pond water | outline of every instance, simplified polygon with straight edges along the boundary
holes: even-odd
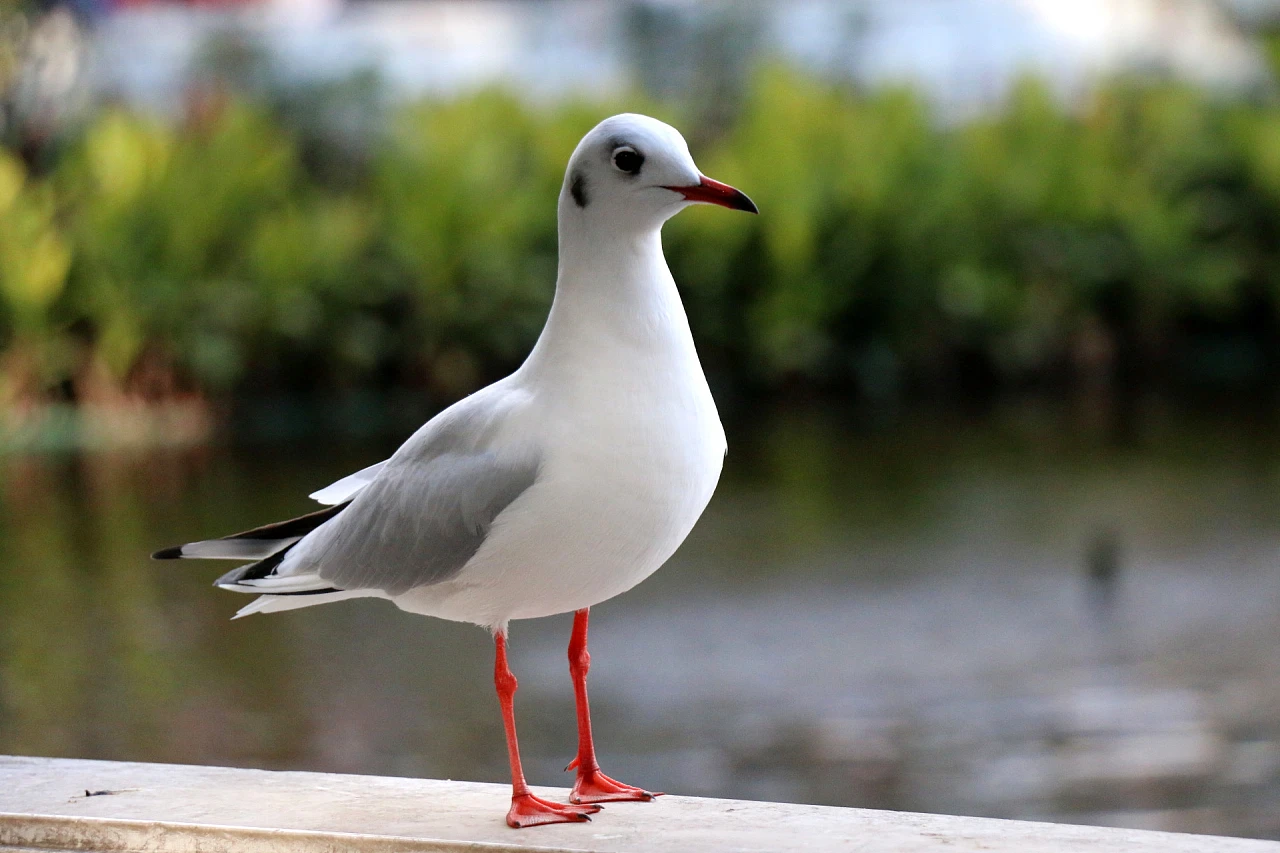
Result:
[[[638,588],[593,610],[591,690],[601,764],[617,779],[668,792],[1070,821],[1280,838],[1280,420],[1270,413],[1181,412],[1153,402],[1121,421],[1098,407],[1020,403],[973,415],[921,410],[872,422],[843,411],[800,407],[744,419],[731,428],[726,474],[702,522],[666,567]],[[180,449],[0,456],[0,752],[507,781],[506,757],[491,680],[492,642],[480,628],[402,614],[386,602],[351,602],[229,622],[246,598],[209,587],[224,563],[153,563],[150,550],[309,511],[306,493],[384,456],[396,443],[389,439],[277,441]],[[571,617],[513,623],[512,665],[520,679],[517,713],[527,773],[534,784],[567,785],[576,732],[565,653]]]

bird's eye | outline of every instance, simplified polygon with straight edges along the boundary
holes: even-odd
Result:
[[[621,146],[614,150],[612,157],[613,165],[622,172],[632,175],[638,174],[644,162],[644,156],[629,146]]]

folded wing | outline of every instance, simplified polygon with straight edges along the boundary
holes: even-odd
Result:
[[[497,518],[537,480],[539,461],[530,455],[507,455],[489,452],[446,452],[421,461],[394,459],[375,481],[360,491],[340,519],[314,532],[290,555],[285,571],[310,565],[318,577],[339,589],[370,589],[393,595],[456,577],[483,544]]]
[[[200,541],[156,552],[157,559],[190,558],[252,560],[217,579],[217,586],[236,591],[264,594],[242,613],[276,610],[360,595],[394,595],[456,577],[479,550],[501,514],[536,482],[541,462],[535,449],[498,438],[526,398],[521,393],[492,386],[443,412],[415,434],[390,459],[357,471],[310,496],[329,507],[306,515],[218,539]]]

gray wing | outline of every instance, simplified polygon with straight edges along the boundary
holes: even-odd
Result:
[[[301,541],[286,573],[313,571],[339,589],[377,589],[393,595],[455,577],[480,548],[498,516],[537,480],[540,460],[535,452],[491,449],[488,436],[509,406],[489,398],[447,412],[406,443],[357,494],[341,515]]]

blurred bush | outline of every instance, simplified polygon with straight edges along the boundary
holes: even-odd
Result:
[[[796,383],[892,397],[920,387],[988,388],[1043,382],[1137,382],[1163,377],[1221,385],[1273,380],[1280,368],[1276,314],[1280,296],[1280,105],[1222,100],[1181,84],[1115,82],[1069,110],[1028,80],[1000,113],[943,126],[910,91],[860,92],[774,68],[758,73],[736,113],[704,123],[645,105],[686,130],[704,170],[751,193],[764,213],[756,218],[700,209],[677,218],[667,230],[668,252],[705,357],[723,383],[758,394]],[[500,91],[401,107],[356,167],[333,180],[285,113],[219,92],[201,92],[176,126],[113,107],[60,143],[58,156],[37,174],[14,152],[0,152],[0,400],[25,404],[59,395],[90,400],[361,386],[429,386],[457,395],[517,365],[540,330],[556,273],[555,199],[572,146],[597,119],[635,103],[534,107]]]

